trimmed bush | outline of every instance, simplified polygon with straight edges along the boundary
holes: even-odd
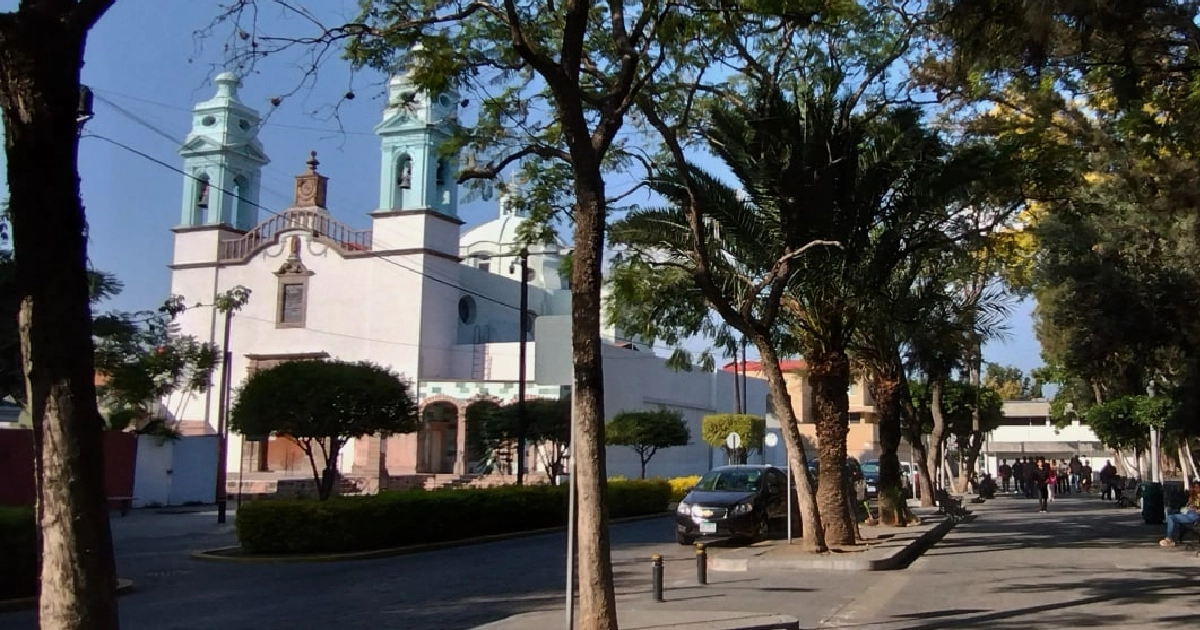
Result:
[[[0,508],[0,600],[32,596],[36,594],[38,575],[38,545],[34,512],[32,508]]]
[[[700,475],[672,478],[668,480],[671,488],[671,502],[681,502],[688,493],[701,479]]]
[[[536,485],[454,490],[386,492],[366,497],[335,497],[325,501],[299,499],[260,501],[245,504],[236,513],[236,530],[240,544],[245,552],[266,554],[349,552],[458,540],[480,536],[525,531],[566,525],[568,487]],[[670,484],[662,481],[609,482],[609,516],[616,518],[665,512],[671,496]]]

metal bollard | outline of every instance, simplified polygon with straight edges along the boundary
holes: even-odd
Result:
[[[654,600],[660,602],[665,602],[663,592],[664,566],[662,556],[657,553],[651,556],[652,562],[652,595]]]
[[[707,585],[707,559],[708,561],[706,546],[702,543],[695,543],[696,559],[696,572],[699,585]]]

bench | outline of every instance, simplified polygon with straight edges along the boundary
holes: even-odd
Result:
[[[1116,493],[1116,505],[1118,508],[1129,507],[1137,507],[1138,501],[1141,497],[1141,486],[1136,479],[1126,479],[1123,486],[1118,485],[1113,487]]]
[[[935,494],[936,501],[939,507],[938,514],[950,516],[956,522],[960,521],[971,513],[963,507],[961,499],[952,497],[945,489],[938,489]]]
[[[131,509],[133,497],[108,497],[107,500],[109,504],[116,503],[122,517],[127,516]]]

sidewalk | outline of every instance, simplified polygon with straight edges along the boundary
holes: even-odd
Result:
[[[975,517],[957,527],[906,571],[892,573],[868,586],[861,595],[824,621],[822,627],[859,627],[926,630],[949,627],[1025,630],[1029,628],[1076,627],[1101,628],[1166,627],[1196,620],[1195,608],[1200,598],[1200,558],[1182,548],[1162,548],[1157,545],[1165,526],[1144,525],[1138,509],[1119,509],[1095,496],[1072,495],[1055,500],[1047,514],[1038,514],[1036,500],[1003,497],[972,508]]]

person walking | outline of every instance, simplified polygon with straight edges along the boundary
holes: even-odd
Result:
[[[1009,492],[1010,483],[1013,471],[1011,466],[1007,464],[1005,459],[1001,459],[997,472],[1001,480],[1001,484],[1002,491],[1006,493]]]
[[[1024,487],[1022,465],[1021,459],[1017,458],[1012,465],[1012,469],[1014,480],[1014,492],[1020,494],[1024,495]]]
[[[1070,493],[1069,472],[1068,460],[1064,459],[1059,464],[1057,472],[1058,472],[1058,495],[1063,496]]]
[[[1047,493],[1048,501],[1052,503],[1055,499],[1055,496],[1059,479],[1057,475],[1057,460],[1053,460],[1050,464],[1047,465]]]
[[[1032,468],[1034,473],[1031,485],[1035,485],[1038,493],[1039,503],[1039,512],[1043,513],[1048,512],[1048,502],[1049,494],[1048,483],[1050,475],[1050,469],[1048,464],[1043,457],[1038,457],[1035,466]]]
[[[1101,470],[1099,474],[1102,490],[1102,499],[1106,500],[1115,499],[1117,478],[1117,471],[1111,460],[1106,462],[1105,466]]]
[[[1036,462],[1028,456],[1022,467],[1025,497],[1031,499],[1035,497],[1038,490],[1036,480],[1040,471],[1040,467],[1039,462],[1044,461],[1039,457]]]
[[[1070,470],[1070,481],[1073,492],[1081,492],[1082,470],[1082,465],[1077,455],[1071,458],[1069,466]]]

